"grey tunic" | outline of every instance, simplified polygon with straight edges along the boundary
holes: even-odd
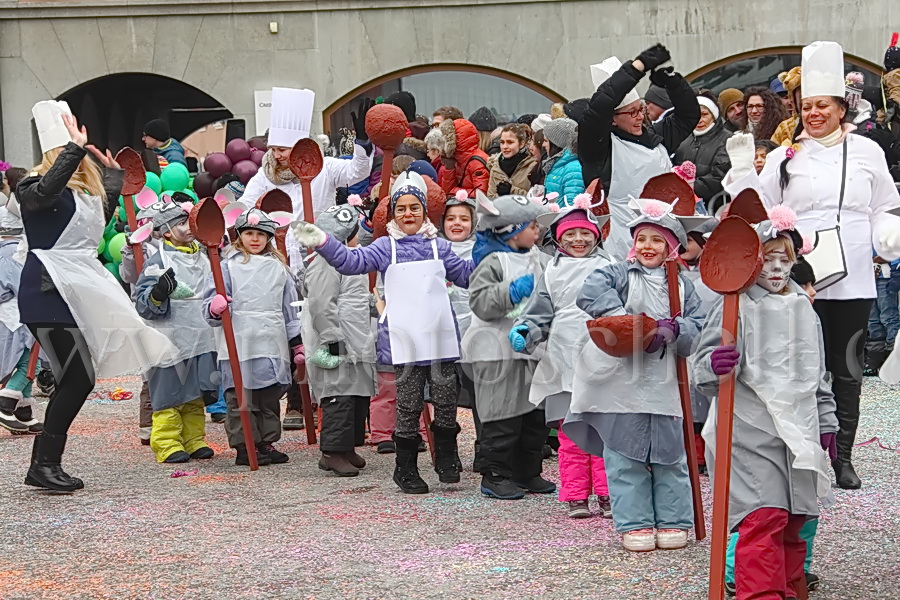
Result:
[[[0,243],[0,304],[4,304],[3,310],[18,315],[17,296],[23,264],[17,263],[13,256],[19,243],[19,239],[3,239]],[[13,331],[5,323],[0,323],[0,377],[6,377],[12,373],[23,353],[33,345],[34,339],[27,327],[21,324]]]
[[[682,271],[683,275],[694,283],[697,294],[701,302],[704,312],[707,313],[712,309],[719,297],[719,295],[708,288],[702,281],[699,266],[694,266]],[[702,424],[706,422],[709,413],[710,399],[699,391],[693,383],[690,388],[693,417],[693,422]]]
[[[733,531],[747,515],[760,508],[766,507],[783,509],[792,514],[815,516],[819,514],[817,498],[817,475],[814,471],[797,469],[792,466],[794,456],[782,439],[767,432],[774,430],[774,423],[763,401],[742,379],[742,368],[754,360],[754,349],[744,343],[743,324],[739,322],[736,345],[742,359],[736,368],[735,401],[736,408],[733,429],[729,516],[729,526]],[[700,336],[697,350],[690,361],[692,378],[700,391],[710,397],[718,394],[719,378],[711,369],[711,353],[720,345],[723,303],[720,299],[711,312]],[[838,427],[835,412],[835,401],[826,377],[823,340],[817,317],[810,307],[809,314],[796,316],[815,319],[819,331],[820,377],[815,399],[819,418],[819,430],[815,435],[837,431]],[[743,295],[742,301],[765,302],[770,293],[755,285]],[[780,338],[785,352],[791,352],[791,341],[788,332],[773,328],[765,333],[777,342]],[[756,409],[767,422],[763,423],[755,418],[753,424],[737,415],[747,409]],[[707,460],[712,477],[714,471],[714,444],[707,443]],[[715,418],[709,420],[704,431],[704,438],[714,436]],[[803,293],[792,281],[792,293]]]

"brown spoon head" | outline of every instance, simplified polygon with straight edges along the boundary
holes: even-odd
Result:
[[[317,143],[313,140],[309,138],[303,138],[294,145],[291,151],[289,159],[289,167],[293,174],[301,180],[310,181],[320,173],[324,165],[324,160],[320,149]]]
[[[746,188],[739,193],[727,206],[725,216],[737,216],[742,218],[750,224],[757,224],[769,219],[768,213],[761,200],[757,191],[751,188]]]
[[[714,230],[704,248],[700,263],[701,278],[704,284],[712,290],[721,294],[738,294],[745,291],[754,284],[763,267],[763,258],[762,245],[756,231],[741,217],[731,216],[724,219]]]
[[[394,150],[405,140],[408,127],[408,123],[402,109],[390,104],[379,104],[372,107],[366,114],[365,129],[369,137],[376,146],[386,150]]]
[[[193,207],[189,216],[189,222],[190,228],[196,240],[208,248],[217,248],[220,244],[225,233],[225,221],[220,208],[213,198],[205,198]]]
[[[282,211],[290,213],[293,212],[292,202],[290,196],[282,190],[276,188],[269,191],[259,198],[256,204],[256,208],[266,213]]]
[[[665,173],[649,179],[642,190],[641,198],[654,199],[674,205],[672,213],[677,216],[690,216],[695,214],[695,196],[692,187],[675,173]]]
[[[136,151],[129,147],[124,147],[116,156],[116,160],[124,171],[124,182],[121,193],[124,196],[139,194],[146,184],[146,175],[143,162],[140,155]]]
[[[605,317],[600,317],[587,322],[590,337],[597,347],[604,352],[612,356],[621,358],[631,356],[643,351],[649,344],[657,327],[655,320],[643,314]]]

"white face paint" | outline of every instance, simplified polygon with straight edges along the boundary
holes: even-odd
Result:
[[[783,249],[773,249],[765,253],[763,268],[757,279],[756,283],[771,293],[780,293],[786,286],[790,278],[791,270],[794,264]]]

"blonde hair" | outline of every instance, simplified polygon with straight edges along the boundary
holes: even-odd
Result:
[[[102,173],[99,167],[86,155],[67,183],[67,187],[77,192],[82,192],[102,199],[105,206],[107,200],[104,186]],[[52,167],[62,151],[63,147],[57,147],[49,150],[42,155],[42,163],[33,168],[33,172],[39,175],[43,175]]]
[[[266,248],[259,254],[261,255],[270,254],[287,267],[287,259],[281,252],[274,243],[274,237],[269,236]],[[242,243],[240,232],[238,232],[238,236],[232,243],[232,247],[243,255],[242,265],[248,262],[253,254]]]
[[[478,131],[479,148],[486,153],[488,154],[493,141],[493,131]]]
[[[771,251],[778,250],[783,250],[793,264],[797,262],[797,254],[792,241],[787,237],[783,235],[779,235],[773,239],[766,241],[763,245],[763,255],[764,255]],[[787,284],[779,293],[783,295],[789,293]]]

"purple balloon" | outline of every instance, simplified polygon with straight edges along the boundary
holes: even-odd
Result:
[[[250,156],[250,160],[258,166],[262,166],[262,161],[265,154],[265,151],[260,150],[256,149],[252,149]]]
[[[204,171],[198,174],[194,179],[193,188],[198,197],[201,199],[213,196],[213,186],[215,178],[209,173]]]
[[[247,142],[241,139],[233,139],[227,143],[225,150],[226,155],[231,159],[232,163],[235,164],[243,160],[248,160],[250,157],[250,153],[251,149]]]
[[[251,148],[260,150],[264,152],[267,150],[267,146],[265,138],[261,136],[254,136],[248,140],[248,144]]]
[[[259,167],[255,163],[250,160],[244,160],[237,163],[233,167],[232,172],[239,178],[242,183],[246,185],[257,172]]]
[[[219,152],[208,154],[204,162],[204,167],[210,174],[213,178],[217,178],[232,170],[233,162],[225,153]]]

